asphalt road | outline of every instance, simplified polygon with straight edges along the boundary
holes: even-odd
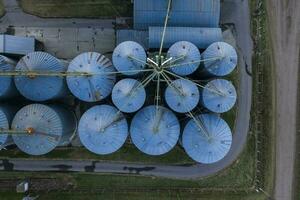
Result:
[[[200,164],[189,166],[146,165],[142,164],[135,164],[108,162],[78,161],[72,161],[60,160],[55,161],[51,160],[38,161],[30,160],[19,160],[13,159],[0,161],[0,169],[5,170],[30,171],[88,171],[112,173],[129,173],[183,179],[194,179],[199,178],[213,174],[231,165],[238,157],[245,145],[249,128],[252,88],[252,79],[246,72],[246,65],[251,69],[252,43],[250,33],[250,25],[248,0],[225,0],[223,4],[223,10],[222,15],[223,23],[228,23],[235,24],[237,42],[239,49],[242,54],[239,59],[240,65],[240,84],[238,93],[239,97],[238,102],[238,110],[236,124],[234,131],[232,146],[227,156],[219,162],[208,165]],[[16,26],[72,26],[82,24],[85,26],[102,26],[102,20],[68,19],[43,19],[22,13],[19,8],[14,4],[15,0],[4,0],[4,4],[9,8],[7,13],[2,20],[1,26],[7,26],[11,25]],[[110,22],[103,21],[105,25],[110,25]]]
[[[299,73],[299,59],[300,37],[300,0],[268,0],[268,12],[271,29],[274,57],[275,61],[276,85],[276,158],[275,185],[274,196],[276,200],[293,200],[293,183],[294,177],[299,177],[295,173],[294,168],[296,140],[297,101],[297,97]]]

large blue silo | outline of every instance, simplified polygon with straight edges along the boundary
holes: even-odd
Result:
[[[33,155],[42,155],[48,153],[58,146],[64,146],[69,145],[76,131],[77,127],[77,121],[75,116],[73,112],[63,107],[59,106],[50,105],[34,104],[26,106],[19,110],[15,116],[12,123],[12,130],[15,130],[16,132],[13,136],[13,140],[20,150],[28,154]]]
[[[205,107],[209,110],[216,113],[223,113],[229,111],[235,104],[237,100],[237,94],[235,88],[232,84],[232,83],[226,80],[222,79],[216,79],[207,83],[202,91],[202,103],[204,107]]]
[[[5,147],[14,143],[10,134],[5,132],[5,131],[10,130],[11,126],[11,123],[16,112],[16,108],[12,106],[0,104],[0,133],[1,131],[0,138],[0,150],[4,147]]]
[[[170,61],[169,65],[171,66],[167,66],[168,69],[177,74],[183,76],[189,75],[195,72],[198,68],[200,64],[201,57],[199,49],[193,44],[190,42],[184,41],[180,41],[172,45],[168,51],[168,57],[170,58],[174,58]]]
[[[216,76],[225,76],[229,74],[236,68],[238,60],[238,56],[236,50],[230,45],[224,42],[216,42],[212,44],[202,53],[203,65],[203,69],[201,69],[209,75]]]
[[[128,125],[126,119],[123,114],[114,107],[107,105],[101,105],[99,106],[94,106],[84,113],[80,120],[79,125],[78,131],[79,137],[83,145],[90,151],[97,154],[103,155],[110,154],[116,151],[122,147],[126,140],[128,135]]]
[[[144,104],[146,99],[146,92],[144,87],[141,82],[138,81],[134,79],[124,79],[120,81],[114,86],[112,93],[112,100],[114,104],[117,108],[123,112],[130,113],[135,112],[141,108]]]
[[[130,132],[132,141],[137,148],[144,153],[150,155],[160,155],[164,154],[168,152],[176,145],[179,138],[180,132],[180,126],[179,122],[177,118],[173,112],[161,106],[148,106],[139,111],[134,117],[131,124],[130,128]]]
[[[143,47],[139,44],[135,42],[131,41],[125,41],[127,42],[123,42],[116,47],[113,53],[112,59],[114,65],[118,71],[126,75],[135,75],[139,73],[139,71],[144,69],[146,65],[147,61],[147,56],[145,51]]]
[[[203,114],[198,116],[190,120],[187,124],[184,129],[182,137],[182,143],[184,148],[186,152],[191,158],[197,162],[205,164],[211,164],[219,161],[225,157],[229,151],[231,147],[232,141],[232,134],[230,129],[227,123],[222,119],[216,115],[212,114]]]
[[[82,101],[91,102],[95,102],[100,101],[110,95],[111,92],[116,80],[116,71],[112,64],[110,60],[103,55],[95,52],[87,52],[81,54],[72,60],[68,68],[68,73],[86,73],[90,75],[84,76],[79,76],[73,75],[67,77],[67,83],[70,90],[72,94]]]
[[[167,88],[165,92],[165,98],[166,102],[171,109],[177,112],[181,113],[185,113],[189,112],[195,108],[198,104],[200,99],[200,95],[199,90],[196,85],[196,84],[191,81],[183,79],[178,79],[174,81],[173,81]]]
[[[22,95],[28,99],[34,101],[43,101],[55,99],[63,97],[67,95],[68,91],[66,83],[64,77],[54,76],[46,76],[30,75],[23,76],[25,75],[15,76],[15,83],[17,88]],[[34,52],[28,54],[21,59],[16,66],[16,70],[26,73],[30,72],[43,73],[63,73],[67,70],[58,59],[47,53],[43,52]]]
[[[1,76],[0,79],[0,100],[6,99],[14,97],[18,95],[18,92],[15,86],[12,76]],[[0,56],[0,72],[4,73],[7,72],[13,72],[15,69],[15,64],[16,64],[13,60],[9,59],[8,58],[1,55]]]

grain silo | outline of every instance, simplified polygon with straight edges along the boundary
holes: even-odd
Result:
[[[225,76],[229,74],[236,68],[238,60],[238,56],[236,50],[230,45],[224,42],[216,42],[212,44],[202,53],[203,67],[202,71],[207,74],[213,76]]]
[[[185,113],[189,112],[195,108],[198,104],[200,99],[200,94],[196,84],[191,81],[184,79],[178,79],[169,84],[165,92],[165,98],[166,102],[171,109],[177,112],[181,113]]]
[[[80,120],[79,124],[78,133],[81,141],[84,146],[90,151],[97,154],[104,155],[112,153],[120,149],[125,142],[127,138],[128,134],[128,125],[126,119],[123,114],[114,107],[107,105],[101,105],[99,106],[94,106],[84,113]]]
[[[16,111],[15,107],[1,104],[0,107],[0,133],[1,131],[0,138],[0,150],[4,147],[13,144],[13,141],[11,136],[9,132],[11,126],[11,123],[16,112]],[[7,130],[8,132],[6,132]]]
[[[222,79],[216,79],[207,83],[202,91],[202,103],[204,107],[205,107],[209,110],[216,113],[223,113],[229,111],[235,104],[237,100],[237,94],[235,88],[232,84],[232,83],[226,80]]]
[[[60,76],[54,76],[50,74],[57,73],[63,73],[67,70],[58,59],[47,53],[43,52],[34,52],[28,54],[22,58],[18,63],[16,67],[16,71],[24,74],[15,76],[15,83],[17,88],[22,95],[28,99],[34,101],[43,101],[61,98],[67,95],[68,91],[66,83],[64,77]]]
[[[114,86],[112,93],[112,100],[114,104],[117,108],[123,112],[130,113],[135,112],[141,108],[144,104],[146,99],[146,92],[144,87],[141,82],[138,81],[134,79],[124,79],[120,81]]]
[[[68,68],[68,73],[86,73],[86,76],[78,75],[80,76],[73,75],[67,77],[67,83],[70,90],[72,94],[82,101],[91,102],[95,102],[100,101],[110,95],[111,92],[116,80],[115,68],[113,66],[110,60],[103,55],[95,52],[87,52],[81,54],[72,60]]]
[[[180,41],[172,45],[168,51],[168,57],[173,59],[170,62],[170,66],[166,67],[173,72],[179,75],[184,76],[189,75],[195,72],[198,68],[200,63],[201,57],[199,49],[193,44],[189,42],[185,41]]]
[[[135,42],[131,41],[125,41],[127,42],[123,42],[116,47],[113,53],[112,57],[113,63],[117,70],[123,74],[128,75],[135,75],[145,68],[147,61],[147,56],[145,51],[143,47],[139,44]]]
[[[42,155],[48,153],[56,147],[69,145],[76,131],[77,121],[75,116],[73,112],[63,107],[59,106],[53,105],[31,104],[22,108],[22,109],[18,111],[13,120],[12,124],[12,128],[15,132],[13,135],[13,140],[20,150],[28,154],[33,155]]]
[[[229,151],[231,147],[232,141],[232,136],[231,131],[229,127],[225,121],[216,115],[212,114],[203,114],[198,116],[190,120],[187,124],[184,129],[182,137],[182,143],[184,148],[186,152],[191,158],[197,162],[207,164],[211,164],[219,161],[225,157]]]
[[[15,86],[12,76],[1,76],[0,79],[0,100],[6,99],[17,96],[18,94],[18,92]],[[12,60],[8,58],[1,55],[0,56],[0,71],[1,73],[12,72],[15,70],[15,65],[16,63]]]
[[[160,155],[164,154],[168,152],[176,145],[179,138],[180,132],[180,126],[179,122],[177,118],[173,112],[161,106],[148,106],[139,111],[134,117],[131,124],[130,128],[130,132],[132,141],[139,150],[146,154],[151,155]]]

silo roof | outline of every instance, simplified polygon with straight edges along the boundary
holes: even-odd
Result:
[[[224,76],[229,74],[236,68],[238,60],[238,56],[236,50],[230,45],[224,42],[218,42],[211,44],[202,54],[202,56],[203,60],[207,60],[208,61],[204,61],[204,66],[207,71],[213,75],[218,76]],[[213,61],[212,58],[217,58]]]
[[[197,120],[192,119],[188,122],[183,131],[182,140],[183,146],[187,154],[194,160],[200,163],[211,164],[219,161],[225,157],[229,151],[231,147],[232,141],[232,136],[231,131],[229,127],[225,121],[219,117],[213,114],[203,114],[196,117]]]
[[[228,81],[223,79],[216,79],[207,83],[205,87],[202,92],[202,101],[204,106],[208,109],[213,112],[219,113],[223,113],[228,111],[235,105],[237,98],[237,94],[235,89],[231,82]]]
[[[12,95],[17,93],[16,90],[12,76],[1,76],[0,79],[0,86],[1,84],[0,91],[0,99],[12,96]],[[8,63],[6,57],[0,55],[0,72],[4,72],[7,71],[9,72],[14,71],[14,65],[13,65],[10,63]]]
[[[146,154],[151,155],[160,155],[164,154],[168,152],[176,145],[179,138],[180,132],[180,125],[178,120],[175,114],[171,111],[161,106],[148,106],[139,111],[134,117],[131,124],[130,131],[132,141],[138,149]]]
[[[0,107],[0,131],[5,130],[9,130],[10,128],[10,122],[8,117],[10,116],[7,116],[7,112],[4,110],[6,109],[1,106]],[[5,134],[1,133],[0,136],[0,148],[1,150],[1,146],[5,144],[6,143],[8,138],[8,134]]]
[[[112,100],[116,107],[123,112],[129,113],[134,112],[135,112],[141,108],[144,104],[146,99],[146,92],[144,87],[141,82],[138,81],[134,79],[127,79],[129,78],[119,81],[114,87],[112,93]]]
[[[116,80],[116,75],[112,72],[116,71],[112,64],[110,60],[103,55],[95,52],[87,52],[79,55],[73,59],[68,68],[68,72],[77,72],[90,73],[90,76],[67,76],[67,82],[68,86],[73,95],[83,101],[90,102],[96,102],[101,100],[109,96],[111,92]]]
[[[199,66],[201,58],[200,52],[198,48],[193,44],[189,42],[185,41],[180,41],[172,45],[168,51],[168,56],[169,58],[173,58],[173,63],[171,60],[171,64],[169,69],[176,74],[184,76],[189,75],[196,71]]]
[[[79,125],[78,131],[80,139],[83,145],[90,151],[94,153],[103,155],[112,153],[116,151],[122,147],[126,140],[128,135],[128,125],[124,115],[120,112],[114,107],[107,105],[102,105],[98,106],[95,106],[90,109],[84,113],[80,120]]]

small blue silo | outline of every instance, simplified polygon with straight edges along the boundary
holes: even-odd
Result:
[[[130,132],[132,141],[139,150],[146,154],[151,155],[160,155],[164,154],[168,152],[176,145],[179,138],[180,132],[180,125],[178,120],[174,113],[166,108],[159,106],[148,106],[139,111],[134,117],[131,124],[130,128]]]
[[[84,113],[80,120],[79,125],[78,131],[79,137],[83,145],[90,151],[97,154],[103,155],[110,154],[116,151],[122,147],[126,140],[128,136],[128,125],[126,119],[123,114],[114,107],[107,105],[101,105],[99,106],[94,106]]]
[[[55,99],[63,97],[67,95],[68,91],[66,83],[64,77],[54,76],[47,76],[25,75],[15,76],[15,83],[17,88],[22,95],[28,99],[34,101],[43,101]],[[47,53],[43,52],[32,52],[23,57],[18,63],[16,67],[17,71],[25,72],[56,73],[63,73],[67,70],[58,59]]]
[[[216,113],[223,113],[229,111],[235,104],[237,100],[237,94],[235,88],[232,83],[226,80],[222,79],[216,79],[207,83],[202,91],[202,102],[203,106],[207,108],[209,110]]]
[[[219,161],[225,157],[229,151],[231,147],[232,141],[232,134],[230,129],[226,122],[222,119],[216,115],[212,114],[203,114],[198,116],[190,120],[187,124],[184,129],[182,137],[182,143],[184,148],[186,152],[191,158],[197,162],[205,164],[211,164]]]
[[[177,112],[181,113],[185,113],[189,112],[195,108],[198,104],[200,99],[200,95],[199,90],[196,85],[196,84],[191,81],[184,79],[178,79],[174,81],[167,87],[167,88],[165,92],[165,98],[166,102],[171,109]]]
[[[12,125],[12,130],[15,130],[16,132],[13,136],[13,140],[20,150],[30,155],[42,155],[48,153],[58,146],[67,146],[71,141],[76,131],[77,127],[77,121],[75,116],[73,112],[61,106],[49,105],[36,104],[32,104],[24,107],[18,111],[13,120]]]
[[[147,61],[147,56],[145,51],[143,47],[139,44],[135,42],[131,41],[125,41],[118,45],[115,49],[112,57],[113,63],[117,70],[122,73],[126,75],[135,75],[139,73],[139,71],[144,69],[146,65]]]
[[[238,60],[238,56],[236,50],[230,45],[224,42],[216,42],[212,44],[202,53],[203,65],[203,71],[213,76],[225,76],[229,74],[236,68]]]
[[[130,113],[135,112],[141,108],[144,104],[146,99],[146,92],[144,87],[141,82],[138,81],[134,79],[124,79],[120,81],[114,86],[112,93],[112,100],[114,104],[117,108],[123,112]]]
[[[172,45],[168,51],[168,57],[170,58],[174,58],[170,61],[169,65],[171,66],[167,66],[168,69],[177,74],[183,76],[189,75],[195,72],[198,68],[200,64],[201,57],[199,49],[193,44],[190,42],[184,41],[180,41]]]
[[[14,83],[13,78],[12,76],[1,76],[0,79],[0,100],[11,98],[17,96],[18,94],[17,90]],[[13,72],[15,69],[15,65],[16,63],[12,60],[8,58],[1,55],[0,56],[0,72],[4,72],[2,73],[9,72]]]
[[[68,73],[86,73],[90,75],[86,76],[77,76],[73,75],[67,77],[67,83],[70,90],[72,94],[82,101],[91,102],[95,102],[100,101],[110,95],[111,92],[116,80],[115,68],[113,66],[110,60],[105,56],[95,52],[87,52],[81,54],[72,60],[68,68]]]
[[[4,147],[5,147],[14,143],[10,134],[5,132],[5,131],[10,130],[11,124],[11,123],[16,112],[16,111],[15,107],[1,104],[0,107],[0,133],[1,131],[0,138],[0,150]]]

